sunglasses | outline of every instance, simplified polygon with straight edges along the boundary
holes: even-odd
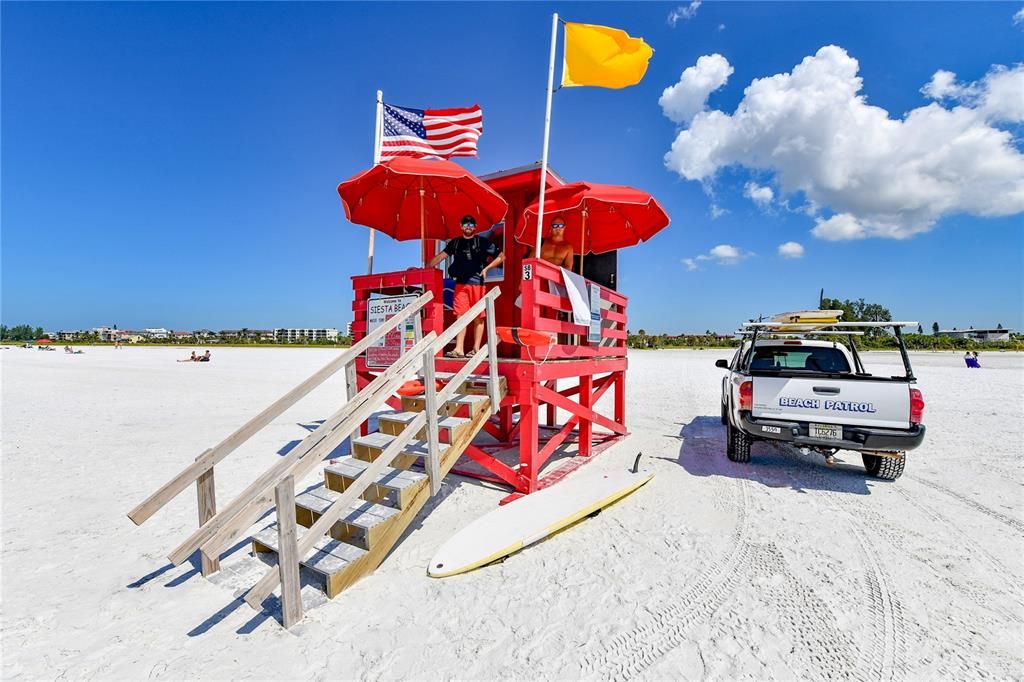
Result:
[[[475,229],[476,225],[475,224],[467,223],[463,223],[461,228],[466,228]]]
[[[565,224],[552,224],[551,227],[553,229],[565,229]]]

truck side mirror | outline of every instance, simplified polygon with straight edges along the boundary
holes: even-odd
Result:
[[[720,359],[716,361],[715,366],[719,368],[723,368],[728,369],[728,360],[722,359]]]

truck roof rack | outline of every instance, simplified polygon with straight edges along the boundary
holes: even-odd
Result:
[[[801,333],[805,331],[822,331],[830,329],[899,327],[918,325],[918,321],[882,321],[880,322],[839,322],[827,324],[817,323],[748,322],[743,324],[744,329],[760,329],[768,331],[775,330],[788,333],[790,332]]]
[[[846,331],[840,330],[836,331],[822,330],[792,331],[776,331],[767,330],[761,332],[759,335],[775,337],[773,338],[796,336],[824,335],[861,336],[865,334],[861,331]],[[746,336],[752,336],[754,331],[738,330],[735,334]]]

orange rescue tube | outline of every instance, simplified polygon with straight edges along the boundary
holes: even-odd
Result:
[[[404,383],[396,392],[400,395],[410,397],[420,395],[424,393],[425,387],[422,381],[418,380],[411,380]],[[435,380],[435,390],[440,390],[444,384],[439,380]]]
[[[512,343],[523,346],[541,347],[553,345],[555,339],[553,334],[521,327],[497,327],[496,331],[500,339],[505,342]]]

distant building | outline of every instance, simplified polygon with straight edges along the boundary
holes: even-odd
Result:
[[[62,341],[75,341],[82,335],[86,332],[79,330],[67,331],[61,330],[63,331],[54,332],[50,333],[50,338]]]
[[[353,334],[353,321],[349,321],[346,326],[346,329],[345,336],[352,338]]]
[[[142,333],[146,338],[153,339],[166,339],[170,337],[171,332],[164,328],[145,328]]]
[[[127,330],[117,330],[114,335],[115,340],[125,343],[139,343],[147,339],[144,335],[138,332]]]
[[[948,336],[956,338],[965,338],[977,341],[1009,341],[1012,330],[999,328],[991,329],[978,329],[970,328],[965,330],[940,330],[937,335],[944,336]]]
[[[274,340],[279,343],[287,343],[309,341],[317,341],[324,340],[337,341],[338,337],[338,330],[335,328],[278,328],[274,330]]]
[[[96,334],[98,340],[106,342],[114,341],[118,330],[110,327],[103,326],[101,327],[93,328],[92,332]]]
[[[196,336],[193,332],[189,331],[173,331],[172,334],[172,338],[177,341],[183,341],[192,339]]]

